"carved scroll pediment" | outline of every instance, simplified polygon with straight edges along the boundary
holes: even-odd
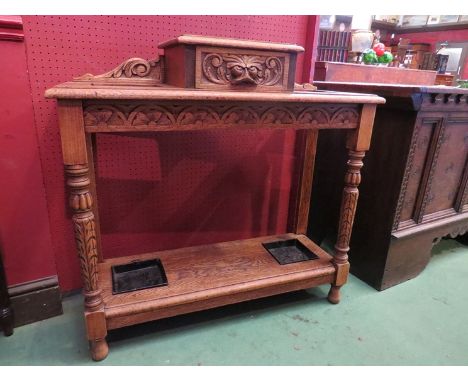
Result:
[[[161,84],[163,81],[163,60],[161,56],[153,60],[147,60],[140,58],[132,58],[127,60],[112,70],[103,74],[98,75],[86,74],[80,77],[74,79],[74,81],[106,82],[112,84],[124,82],[127,84]]]

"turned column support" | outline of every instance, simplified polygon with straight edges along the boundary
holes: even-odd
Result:
[[[70,190],[69,205],[73,212],[73,222],[77,251],[80,262],[80,266],[84,289],[83,292],[85,299],[85,306],[88,311],[95,311],[100,309],[103,303],[100,290],[98,284],[98,256],[95,226],[95,219],[92,211],[93,205],[93,200],[90,187],[89,169],[87,165],[66,165],[65,170],[67,177],[67,184]]]
[[[79,258],[84,297],[85,319],[88,339],[90,343],[91,355],[94,360],[102,360],[107,356],[108,350],[106,340],[107,330],[102,293],[98,281],[99,245],[98,227],[96,225],[95,209],[93,197],[94,187],[94,178],[92,170],[93,161],[86,144],[86,139],[81,100],[59,100],[58,106],[58,113],[62,144],[62,151],[67,185],[69,190],[69,205],[73,214],[72,218],[77,252]]]
[[[356,151],[350,150],[347,165],[347,171],[345,177],[345,184],[343,192],[340,213],[337,241],[336,240],[333,262],[336,269],[336,278],[330,290],[328,297],[329,301],[333,303],[338,303],[340,298],[339,293],[339,288],[346,283],[349,272],[348,252],[352,229],[359,193],[358,187],[360,183],[361,179],[360,169],[362,168],[363,164],[362,160],[366,154],[362,151]]]
[[[70,190],[69,205],[73,212],[72,218],[74,227],[75,239],[80,265],[81,275],[83,283],[83,288],[85,311],[85,318],[92,356],[94,360],[102,360],[107,356],[108,348],[105,338],[107,334],[105,317],[103,309],[104,307],[102,296],[102,291],[99,287],[98,280],[98,255],[94,213],[92,212],[93,206],[93,200],[90,188],[91,183],[88,166],[84,164],[79,165],[65,165],[65,170],[67,177],[67,184]]]
[[[328,296],[328,300],[332,303],[337,304],[340,300],[340,287],[346,283],[348,277],[350,265],[348,259],[349,246],[359,194],[358,187],[361,181],[361,173],[360,171],[363,166],[363,159],[370,146],[372,131],[375,115],[376,105],[372,104],[363,105],[360,117],[359,128],[348,135],[347,143],[348,153],[347,170],[345,175],[339,221],[337,240],[335,245],[333,263],[336,269],[336,277],[334,282],[331,286]]]

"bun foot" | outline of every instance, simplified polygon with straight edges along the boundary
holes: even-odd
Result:
[[[327,298],[330,303],[334,304],[338,304],[340,301],[340,288],[341,287],[332,285],[331,287]]]
[[[108,354],[109,350],[108,345],[105,339],[100,339],[102,340],[93,340],[89,341],[90,343],[90,348],[92,359],[95,361],[100,361],[106,358]]]

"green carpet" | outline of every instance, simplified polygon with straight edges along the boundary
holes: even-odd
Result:
[[[409,365],[468,365],[468,248],[452,240],[444,240],[434,248],[432,259],[425,271],[415,279],[382,292],[378,292],[352,275],[343,290],[342,302],[338,305],[331,305],[326,301],[327,287],[322,287],[153,322],[111,332],[109,339],[110,352],[107,359],[99,363],[90,361],[84,329],[81,295],[75,295],[64,299],[64,315],[18,328],[12,337],[0,337],[0,365]]]

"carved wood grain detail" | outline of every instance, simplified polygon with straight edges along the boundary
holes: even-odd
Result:
[[[421,106],[421,110],[428,111],[435,111],[439,110],[443,111],[450,110],[459,111],[463,111],[468,110],[468,94],[437,93],[432,93],[428,94],[425,94]]]
[[[468,204],[468,157],[465,161],[465,163],[462,178],[460,184],[458,193],[455,201],[454,208],[458,213],[462,213],[465,205]]]
[[[240,88],[252,89],[253,88],[261,89],[265,91],[271,90],[275,91],[282,90],[286,90],[288,86],[290,54],[280,52],[238,49],[233,48],[227,49],[200,46],[196,48],[196,59],[195,88],[222,88],[234,90]]]
[[[80,77],[74,78],[74,81],[99,82],[105,82],[110,84],[123,83],[130,85],[135,85],[142,84],[144,85],[159,84],[163,83],[164,65],[163,57],[157,57],[156,59],[148,60],[141,58],[131,58],[125,61],[115,68],[108,72],[98,75],[93,75],[88,73]]]
[[[247,84],[269,86],[275,85],[282,79],[283,73],[283,65],[280,59],[276,57],[264,57],[252,55],[243,55],[210,53],[204,56],[202,64],[202,72],[205,79],[213,83],[226,85]]]
[[[365,155],[365,151],[357,151],[349,150],[349,159],[347,163],[347,171],[345,175],[345,185],[343,191],[340,213],[338,232],[337,239],[335,246],[335,253],[333,261],[337,269],[337,279],[336,286],[342,285],[346,282],[347,274],[340,275],[340,270],[344,269],[345,274],[348,270],[349,266],[348,259],[349,245],[359,193],[358,187],[361,181],[361,175],[360,170],[363,165],[363,159]]]
[[[416,125],[414,129],[409,152],[402,183],[398,200],[392,229],[397,230],[399,226],[401,213],[403,208],[404,203],[410,175],[412,171],[414,158],[416,150],[420,128]]]
[[[87,165],[66,165],[65,170],[67,177],[67,184],[70,190],[69,205],[73,212],[73,221],[76,246],[80,264],[81,274],[84,286],[85,306],[90,312],[99,309],[103,304],[100,290],[98,282],[98,259],[97,244],[94,215],[92,211],[93,201],[90,186],[89,170]]]
[[[115,104],[111,105],[103,104],[91,104],[84,107],[84,124],[87,132],[111,131],[129,131],[152,130],[157,131],[214,128],[225,128],[247,126],[258,128],[270,127],[275,128],[314,128],[318,129],[337,128],[351,129],[357,128],[359,120],[359,113],[357,107],[350,106],[338,107],[323,105],[318,106],[290,105],[279,106],[249,104],[250,105],[208,104],[124,104]]]
[[[424,169],[423,177],[418,193],[418,197],[416,203],[413,220],[417,223],[421,223],[428,203],[432,197],[432,185],[441,147],[444,141],[445,129],[446,125],[442,119],[438,118],[439,119],[423,119],[422,123],[431,123],[436,124],[429,150],[427,164],[429,166]]]

